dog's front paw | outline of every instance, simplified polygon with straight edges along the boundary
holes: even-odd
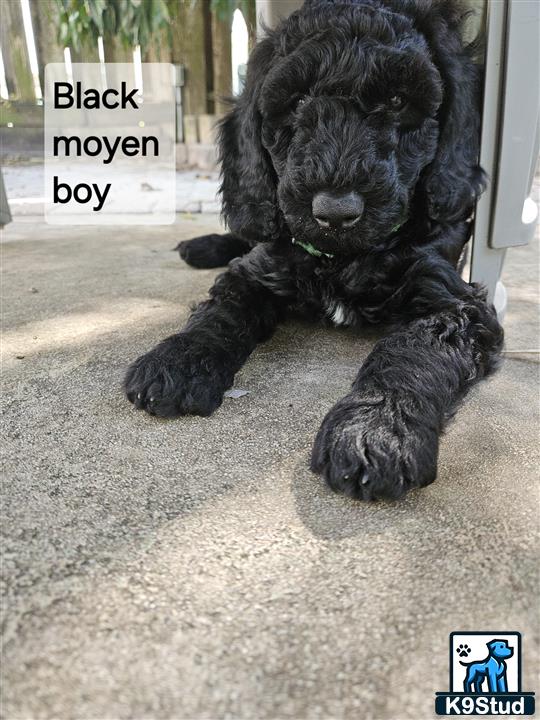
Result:
[[[182,259],[191,266],[197,268],[208,268],[219,267],[227,264],[228,259],[223,260],[220,252],[221,244],[221,236],[217,234],[211,234],[198,237],[185,241],[181,241],[176,247]]]
[[[126,374],[124,385],[127,398],[138,408],[143,409],[152,414],[164,417],[172,417],[189,414],[208,416],[221,405],[224,391],[232,385],[234,375],[225,367],[224,359],[219,357],[219,352],[213,351],[203,346],[194,336],[187,333],[181,333],[165,340],[149,352],[137,359],[129,368]]]
[[[312,452],[311,469],[324,477],[332,489],[358,499],[371,500],[383,497],[398,498],[411,488],[423,486],[433,482],[436,476],[438,448],[438,433],[417,417],[409,406],[400,405],[399,401],[381,396],[369,398],[351,394],[335,405],[325,418],[317,436]]]

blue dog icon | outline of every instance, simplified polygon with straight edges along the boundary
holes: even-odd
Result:
[[[494,639],[486,644],[489,651],[488,657],[482,661],[475,661],[468,663],[460,661],[460,664],[467,667],[466,676],[464,680],[464,692],[469,693],[483,693],[482,687],[484,680],[488,681],[488,693],[496,693],[507,692],[507,680],[506,676],[507,670],[505,659],[512,657],[513,653],[513,648],[509,647],[506,640]]]

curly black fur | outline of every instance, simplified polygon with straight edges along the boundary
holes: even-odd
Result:
[[[459,30],[464,14],[455,0],[311,0],[260,41],[250,57],[246,89],[220,127],[223,209],[231,234],[199,238],[179,246],[182,257],[195,266],[211,267],[232,260],[183,330],[137,360],[128,371],[125,383],[128,399],[151,413],[167,417],[189,413],[207,415],[221,405],[223,394],[257,343],[264,341],[289,309],[298,310],[310,317],[358,327],[384,324],[390,334],[375,345],[346,397],[329,410],[316,439],[310,465],[335,489],[357,498],[398,497],[409,489],[435,480],[439,435],[472,384],[496,369],[504,335],[483,290],[462,280],[456,268],[470,234],[470,216],[485,180],[478,162],[479,114],[479,76],[468,49],[462,46]],[[313,199],[319,193],[356,198],[356,216],[345,223],[329,224],[315,214]]]

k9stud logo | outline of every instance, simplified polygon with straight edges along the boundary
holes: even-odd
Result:
[[[437,715],[505,715],[517,716],[534,714],[535,706],[534,692],[521,692],[521,633],[508,631],[492,632],[455,632],[450,634],[450,691],[437,693],[435,707]]]

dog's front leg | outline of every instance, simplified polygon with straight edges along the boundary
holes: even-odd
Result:
[[[221,405],[224,391],[232,385],[235,375],[258,343],[265,340],[272,334],[286,302],[286,282],[280,277],[280,293],[274,292],[272,280],[280,264],[266,246],[259,245],[241,260],[234,261],[226,272],[219,276],[210,292],[210,299],[200,304],[193,313],[184,329],[159,343],[154,349],[137,359],[128,369],[124,384],[127,397],[137,407],[164,418],[188,414],[209,415]]]
[[[399,497],[409,489],[431,483],[436,477],[439,436],[447,419],[451,416],[470,386],[495,368],[502,344],[502,332],[493,308],[486,303],[482,291],[463,282],[457,275],[450,274],[438,286],[436,277],[416,278],[415,296],[407,304],[406,314],[418,317],[375,345],[353,384],[352,391],[328,413],[317,436],[312,455],[312,470],[323,475],[333,489],[357,498]]]
[[[506,671],[504,671],[502,675],[498,678],[496,678],[495,684],[496,688],[495,692],[499,692],[500,693],[509,691],[507,690],[506,675]]]

